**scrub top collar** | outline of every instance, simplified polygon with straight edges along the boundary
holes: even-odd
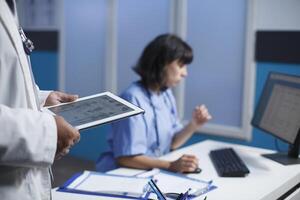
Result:
[[[147,95],[148,99],[153,107],[158,110],[162,109],[165,105],[163,104],[169,104],[168,100],[169,101],[171,101],[168,92],[168,90],[163,91],[159,92],[160,93],[144,88],[145,92]]]

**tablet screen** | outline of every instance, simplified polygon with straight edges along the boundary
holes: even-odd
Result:
[[[126,117],[144,112],[143,110],[128,102],[123,99],[108,92],[107,92],[96,95],[94,95],[78,99],[77,101],[65,104],[61,104],[57,106],[49,107],[48,109],[55,114],[61,116],[73,126],[79,129],[83,129],[92,126],[109,122],[118,119]]]

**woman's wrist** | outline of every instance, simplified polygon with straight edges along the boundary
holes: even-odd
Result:
[[[201,126],[194,121],[192,119],[189,124],[189,125],[191,132],[194,132]]]
[[[165,169],[165,170],[169,170],[171,166],[171,162],[169,161],[161,160],[157,160],[158,162],[158,168]]]
[[[174,169],[173,162],[172,161],[168,161],[168,165],[167,169],[168,171],[172,171],[174,172],[177,170]]]

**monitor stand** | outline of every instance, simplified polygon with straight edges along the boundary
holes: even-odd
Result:
[[[288,156],[288,154],[280,153],[275,153],[273,154],[262,154],[262,156],[272,160],[280,163],[284,165],[287,165],[300,164],[300,158],[293,158]]]
[[[261,156],[263,156],[270,159],[280,163],[284,165],[287,165],[300,164],[299,152],[300,144],[300,128],[297,135],[297,136],[294,143],[289,145],[289,149],[288,154],[280,153],[268,154],[264,154]]]

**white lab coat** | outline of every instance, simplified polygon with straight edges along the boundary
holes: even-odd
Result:
[[[17,21],[10,11],[5,0],[0,0],[0,128],[0,199],[7,200],[33,200],[50,199],[51,184],[49,168],[53,161],[55,156],[57,139],[57,130],[54,118],[48,114],[39,112],[35,92],[35,85],[31,78],[30,68],[18,31]],[[39,99],[40,103],[43,100]]]

